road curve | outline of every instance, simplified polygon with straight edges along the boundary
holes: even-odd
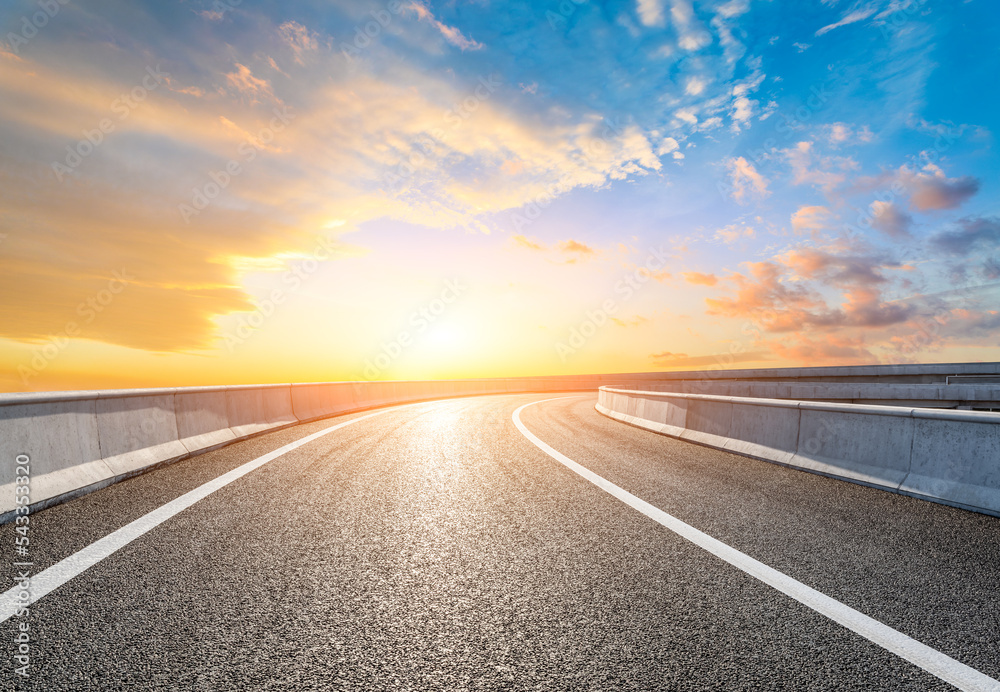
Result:
[[[591,394],[543,401],[552,395],[509,395],[438,401],[328,419],[278,431],[171,465],[35,515],[30,526],[33,575],[57,564],[65,579],[21,616],[0,623],[5,664],[3,689],[266,690],[392,689],[655,690],[947,690],[953,686],[702,549],[574,473],[527,439],[511,421],[515,409],[535,401],[518,415],[527,431],[569,459],[684,523],[986,676],[1000,679],[1000,520],[732,455],[631,428],[596,414]],[[30,678],[14,676],[14,640],[22,623],[30,625]],[[77,574],[64,569],[110,536],[127,536]],[[252,468],[243,465],[334,425],[342,426]],[[0,545],[14,546],[15,526],[0,526]],[[172,515],[162,508],[190,504]]]

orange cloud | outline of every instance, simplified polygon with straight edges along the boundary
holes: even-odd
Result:
[[[815,205],[811,206],[801,206],[797,211],[792,214],[791,221],[793,231],[797,234],[801,234],[807,232],[814,234],[819,231],[828,228],[828,221],[831,215],[827,207],[820,205]]]
[[[699,356],[690,356],[685,353],[674,353],[666,351],[656,354],[651,354],[649,357],[657,367],[681,368],[687,368],[709,366],[719,366],[728,367],[735,362],[760,362],[773,360],[773,356],[765,351],[758,351],[739,353],[732,353],[728,351],[719,354]]]
[[[511,239],[515,245],[532,250],[543,251],[547,249],[545,245],[541,244],[522,235],[514,235]]]
[[[558,242],[558,247],[562,252],[588,256],[595,254],[595,250],[589,246],[573,239]]]
[[[684,272],[683,275],[684,279],[689,283],[697,285],[714,286],[718,283],[718,277],[715,275],[710,273],[692,272]]]
[[[235,63],[236,71],[224,75],[226,81],[233,90],[249,99],[251,103],[259,103],[261,99],[266,97],[271,100],[277,100],[272,91],[270,83],[266,80],[254,77],[250,69],[243,64]]]
[[[302,57],[305,52],[310,51],[315,51],[318,47],[318,41],[316,35],[303,25],[294,21],[286,21],[278,27],[278,32],[283,41],[292,49],[294,56],[295,62],[301,65],[304,64]]]

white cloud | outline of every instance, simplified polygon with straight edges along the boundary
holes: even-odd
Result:
[[[850,12],[837,22],[824,26],[815,32],[815,36],[821,36],[837,28],[861,21],[870,17],[876,12],[876,8],[870,7],[871,8],[858,9]]]
[[[744,238],[751,239],[756,237],[756,232],[754,228],[740,224],[730,224],[716,231],[714,238],[728,245],[733,244]]]
[[[698,95],[703,93],[708,83],[706,78],[696,76],[689,78],[685,87],[685,93],[689,95]]]
[[[693,8],[689,0],[672,0],[671,9],[671,16],[675,28],[678,34],[678,44],[680,48],[689,51],[696,51],[710,44],[712,40],[710,33],[706,31],[695,15]]]
[[[743,157],[729,158],[724,162],[729,170],[731,181],[730,195],[737,203],[744,204],[751,196],[761,198],[766,197],[770,194],[768,188],[769,181],[756,170],[754,166]]]
[[[739,16],[746,13],[749,10],[750,4],[749,0],[730,0],[730,1],[718,7],[716,11],[717,11],[719,15],[725,18],[731,18]]]
[[[646,26],[651,26],[658,27],[664,25],[664,11],[663,0],[637,0],[637,12],[642,23]]]
[[[689,109],[682,109],[675,111],[674,115],[678,119],[690,125],[697,125],[698,120],[693,109],[687,108]]]
[[[413,2],[407,8],[415,12],[420,20],[427,21],[440,32],[447,42],[457,47],[462,51],[469,50],[478,50],[485,47],[483,44],[464,36],[458,28],[446,25],[435,18],[432,12],[425,6],[418,2]]]
[[[679,150],[679,144],[674,138],[666,137],[662,141],[657,150],[657,154],[661,156]]]
[[[821,188],[828,194],[846,180],[846,171],[857,168],[857,162],[849,157],[821,157],[814,162],[813,141],[800,141],[793,147],[782,151],[792,168],[793,176],[793,184],[811,184]]]
[[[837,122],[824,126],[823,130],[828,140],[831,145],[836,145],[852,143],[869,143],[873,138],[873,134],[867,125],[858,128],[849,124],[841,122]]]

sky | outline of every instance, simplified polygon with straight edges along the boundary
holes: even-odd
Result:
[[[1000,6],[987,0],[810,0],[458,1],[14,0],[0,6],[0,392],[307,381],[454,378],[887,363],[1000,361],[1000,164],[994,145],[1000,124],[998,21]]]

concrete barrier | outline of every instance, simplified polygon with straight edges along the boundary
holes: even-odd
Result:
[[[800,469],[989,514],[1000,516],[1000,414],[995,413],[752,398],[671,392],[649,392],[600,387],[596,410],[614,419],[669,436]]]
[[[723,445],[726,450],[745,455],[774,461],[790,465],[798,450],[801,411],[798,407],[789,407],[785,401],[765,399],[756,400],[754,405],[747,405],[737,398],[731,400],[732,412],[731,426]]]
[[[975,508],[1000,506],[994,491],[1000,484],[995,465],[937,467],[932,449],[951,450],[941,436],[960,427],[968,448],[988,459],[996,459],[996,414],[947,413],[954,418],[928,418],[917,408],[897,409],[906,421],[887,423],[889,432],[858,422],[868,416],[858,409],[814,408],[796,401],[743,403],[732,392],[768,392],[778,397],[794,394],[803,382],[784,382],[789,378],[810,376],[826,382],[813,390],[820,394],[836,384],[843,393],[869,395],[876,390],[854,387],[845,381],[857,377],[878,377],[880,382],[932,382],[941,396],[993,401],[998,387],[976,389],[969,380],[1000,375],[1000,364],[944,365],[710,372],[713,387],[726,387],[727,396],[699,397],[691,394],[640,391],[667,380],[675,387],[691,387],[693,377],[707,373],[650,373],[411,382],[348,382],[0,395],[0,522],[9,520],[15,504],[15,456],[27,453],[31,458],[31,505],[37,509],[106,485],[149,468],[299,422],[398,403],[490,393],[565,392],[593,390],[602,385],[601,402],[619,418],[673,436],[742,453],[873,484],[893,484],[900,478],[907,435],[912,437],[913,452],[898,490],[961,505],[971,497]],[[864,439],[884,451],[885,463],[869,464]],[[740,382],[737,378],[750,375],[762,381]],[[962,384],[947,384],[950,377],[962,377]],[[833,441],[844,434],[842,446]]]
[[[229,426],[237,437],[243,437],[294,424],[299,422],[294,413],[291,400],[291,384],[258,386],[251,385],[226,387]]]
[[[96,410],[101,456],[115,477],[127,476],[144,468],[186,456],[189,452],[180,441],[174,404],[174,389],[164,390],[152,390],[139,396],[133,391],[119,391],[101,392],[96,403]]]
[[[98,392],[80,392],[55,398],[47,394],[6,395],[6,404],[0,408],[0,512],[7,513],[14,508],[17,455],[28,454],[30,461],[30,494],[33,506],[44,507],[44,502],[69,490],[96,487],[103,483],[110,483],[113,473],[101,457],[96,409]]]
[[[226,391],[215,388],[191,388],[182,390],[175,390],[174,401],[178,438],[188,453],[212,449],[235,440],[237,436],[229,426]]]
[[[942,412],[913,409],[913,442],[910,470],[899,488],[913,494],[936,497],[962,506],[1000,508],[1000,426],[996,421],[998,414],[975,412]]]
[[[449,397],[508,392],[511,380],[501,378],[453,381],[369,382],[316,383],[23,394],[0,394],[0,523],[11,520],[15,506],[16,456],[27,453],[31,460],[30,505],[36,510],[99,488],[161,464],[189,457],[251,436],[307,421],[381,406]],[[523,393],[577,385],[565,378],[527,378],[516,380]]]
[[[912,409],[883,406],[868,406],[845,404],[823,404],[812,402],[798,402],[801,415],[798,448],[791,463],[797,467],[881,487],[898,489],[908,473],[913,434]]]
[[[1000,385],[994,383],[974,384],[916,384],[816,382],[720,381],[707,380],[698,382],[682,381],[673,383],[661,382],[651,390],[767,399],[814,400],[836,403],[848,403],[943,408],[1000,408]]]

